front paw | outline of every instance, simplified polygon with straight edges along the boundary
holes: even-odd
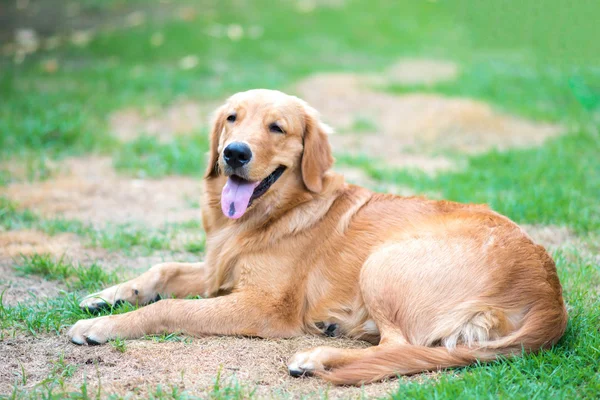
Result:
[[[318,347],[311,350],[303,351],[296,353],[288,362],[288,371],[290,375],[294,377],[311,376],[317,371],[324,371],[325,369],[322,358],[322,348]]]
[[[109,299],[101,296],[101,293],[96,293],[87,296],[80,302],[79,306],[82,310],[87,311],[91,313],[98,313],[103,310],[108,309],[112,307],[116,307],[122,304],[124,300],[118,299]]]
[[[118,336],[115,327],[115,316],[107,316],[79,321],[67,332],[71,342],[80,345],[97,345],[105,343],[109,340],[114,339]]]
[[[88,295],[81,301],[79,305],[81,309],[94,313],[108,308],[115,307],[124,302],[124,285],[115,285],[99,292]]]
[[[127,283],[116,285],[99,292],[88,295],[79,304],[80,308],[88,312],[97,313],[104,309],[118,306],[123,303],[129,303],[135,305],[144,305],[161,300],[161,296],[150,290],[142,291]]]

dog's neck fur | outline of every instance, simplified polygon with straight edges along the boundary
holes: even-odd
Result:
[[[326,211],[321,210],[323,202],[332,203],[343,191],[347,185],[342,175],[329,171],[323,177],[323,190],[319,193],[312,193],[299,182],[296,182],[299,189],[291,191],[272,191],[268,194],[271,198],[265,197],[260,199],[240,220],[232,220],[223,215],[220,204],[221,192],[225,182],[225,177],[209,178],[204,180],[204,189],[202,205],[202,213],[204,228],[208,236],[234,225],[239,230],[250,233],[256,230],[266,231],[276,224],[285,237],[285,232],[297,233],[321,219]],[[280,226],[287,224],[287,228]]]
[[[325,174],[321,193],[315,194],[298,185],[302,189],[282,193],[273,190],[271,196],[281,196],[277,199],[263,198],[239,220],[231,220],[223,215],[220,204],[220,198],[224,180],[220,178],[206,179],[204,183],[204,195],[202,211],[204,227],[207,235],[206,248],[206,261],[209,271],[207,296],[213,296],[233,289],[237,280],[235,268],[237,254],[245,250],[258,251],[288,237],[300,235],[314,226],[327,214],[334,203],[348,188],[342,175],[330,171]],[[235,243],[230,238],[236,238]],[[258,230],[262,234],[256,234]]]

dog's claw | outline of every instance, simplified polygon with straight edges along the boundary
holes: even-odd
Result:
[[[112,305],[104,300],[98,299],[98,301],[87,305],[85,301],[80,304],[80,308],[84,311],[90,312],[88,313],[93,314],[97,314],[103,311],[108,309],[115,308],[123,304],[125,302],[122,300],[118,300]]]
[[[93,339],[89,337],[86,337],[86,341],[88,345],[98,345],[102,344],[102,343]]]
[[[324,332],[325,335],[329,337],[334,337],[338,336],[339,332],[338,328],[338,324],[332,323],[334,324],[330,324]]]
[[[71,342],[78,345],[100,345],[116,337],[116,332],[114,324],[115,316],[105,316],[101,317],[81,320],[72,326],[67,334],[70,338]]]
[[[78,345],[84,345],[86,342],[80,337],[73,336],[75,337],[71,337],[70,341],[75,344]]]
[[[108,303],[104,302],[99,302],[94,304],[88,305],[79,305],[82,310],[87,312],[91,314],[97,314],[101,312],[101,311],[109,308],[110,306]]]
[[[339,327],[337,323],[320,322],[316,322],[315,324],[317,328],[321,330],[323,334],[329,337],[335,337],[339,336]]]
[[[314,375],[314,371],[319,370],[324,370],[323,366],[316,357],[319,353],[321,351],[317,348],[312,350],[296,353],[290,360],[288,364],[288,370],[289,374],[293,377],[309,377]]]
[[[290,366],[288,369],[290,376],[298,378],[299,377],[309,377],[313,375],[311,370],[304,370],[299,368],[297,369],[292,369]]]

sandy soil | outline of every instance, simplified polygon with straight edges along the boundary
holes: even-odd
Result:
[[[164,109],[150,108],[142,110],[134,108],[130,108],[117,111],[109,116],[109,132],[123,141],[132,141],[144,134],[156,137],[160,142],[168,142],[176,136],[189,134],[197,131],[209,124],[212,112],[218,107],[219,103],[202,103],[187,101],[175,103]]]
[[[78,388],[86,378],[91,391],[101,382],[104,393],[117,393],[123,395],[133,390],[141,399],[159,384],[179,387],[199,396],[211,388],[220,369],[223,383],[228,383],[234,375],[250,391],[256,388],[256,394],[262,398],[283,395],[292,399],[314,394],[320,397],[326,392],[330,398],[358,398],[371,395],[382,396],[399,385],[397,379],[360,388],[340,388],[332,387],[315,378],[292,378],[287,374],[286,361],[294,352],[319,345],[327,345],[343,347],[366,347],[365,343],[351,340],[310,337],[274,340],[228,337],[197,338],[182,342],[157,343],[151,340],[139,340],[127,341],[125,353],[121,353],[112,346],[78,346],[70,344],[63,336],[46,335],[39,338],[19,336],[5,340],[2,344],[6,351],[0,352],[0,393],[10,392],[14,378],[20,376],[21,364],[29,377],[27,387],[31,387],[48,376],[52,367],[51,363],[63,355],[66,362],[79,365],[74,376],[67,381],[70,387]]]
[[[125,278],[131,278],[146,270],[153,265],[163,262],[172,261],[192,262],[197,261],[199,256],[183,252],[157,251],[149,255],[126,254],[118,251],[110,252],[104,249],[86,247],[84,240],[74,234],[66,233],[51,236],[35,230],[20,230],[14,231],[0,232],[0,292],[4,291],[3,303],[9,305],[38,298],[49,297],[57,295],[59,291],[67,288],[60,282],[50,282],[32,275],[22,276],[15,272],[14,265],[19,264],[22,256],[29,256],[35,254],[49,254],[55,258],[83,266],[88,266],[95,262],[107,270],[118,270],[120,275]]]
[[[515,147],[525,147],[541,145],[547,138],[561,134],[561,126],[535,122],[499,113],[487,104],[471,99],[446,97],[440,95],[415,93],[403,95],[394,95],[373,89],[383,81],[381,76],[364,75],[345,73],[316,74],[298,83],[295,92],[322,113],[324,121],[332,125],[339,132],[330,136],[333,148],[353,154],[365,154],[378,161],[397,167],[416,167],[430,172],[455,167],[453,160],[432,154],[447,151],[472,154],[496,148],[500,150]],[[356,126],[359,120],[369,120],[377,129],[357,130]]]
[[[384,72],[388,82],[407,86],[414,85],[431,85],[442,82],[455,80],[459,74],[459,68],[457,64],[449,61],[436,59],[406,58],[399,60]]]
[[[185,222],[194,220],[199,221],[201,217],[198,206],[201,188],[199,179],[184,177],[168,177],[161,179],[137,179],[117,176],[113,169],[110,158],[102,157],[83,157],[69,159],[62,163],[61,172],[50,179],[40,182],[13,183],[5,188],[0,188],[0,195],[4,195],[15,201],[23,208],[30,209],[46,217],[60,217],[78,220],[100,226],[107,224],[140,223],[146,226],[160,227],[167,223]]]
[[[566,227],[557,226],[535,225],[521,225],[523,228],[536,242],[541,244],[551,251],[561,247],[572,245],[580,240],[572,230]]]

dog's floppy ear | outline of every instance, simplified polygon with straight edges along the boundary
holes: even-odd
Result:
[[[218,147],[221,133],[224,127],[225,119],[224,113],[227,106],[223,105],[214,112],[212,119],[212,126],[210,134],[210,147],[207,166],[204,178],[215,177],[219,175],[218,158],[219,160]]]
[[[327,135],[332,132],[332,128],[321,122],[317,111],[309,106],[305,105],[305,128],[303,141],[304,145],[301,166],[302,177],[305,185],[309,190],[315,193],[321,192],[323,184],[323,177],[326,171],[330,169],[334,161],[331,153],[331,149]]]

